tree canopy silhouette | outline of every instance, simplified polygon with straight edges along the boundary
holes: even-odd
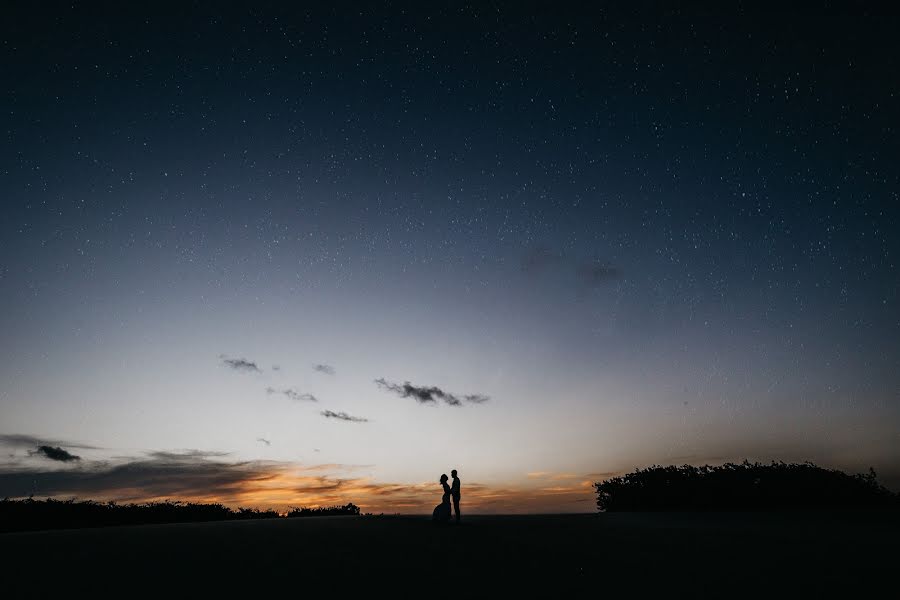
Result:
[[[595,483],[598,510],[604,511],[694,511],[871,508],[900,508],[899,497],[878,483],[875,473],[849,475],[841,471],[822,468],[811,463],[791,464],[780,462],[765,464],[745,462],[739,464],[729,463],[719,466],[653,466]]]

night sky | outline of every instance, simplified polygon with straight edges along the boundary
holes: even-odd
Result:
[[[259,508],[355,502],[367,510],[414,513],[440,501],[439,475],[458,468],[468,511],[593,511],[592,481],[649,465],[761,460],[808,461],[853,472],[875,471],[888,487],[900,489],[900,314],[898,310],[900,74],[897,17],[859,14],[633,13],[551,5],[535,11],[516,1],[437,7],[329,3],[323,8],[223,9],[216,3],[155,10],[121,6],[9,7],[0,24],[0,203],[0,496],[213,500]]]

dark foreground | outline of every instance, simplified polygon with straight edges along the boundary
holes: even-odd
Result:
[[[577,591],[596,598],[623,593],[635,598],[662,594],[668,597],[780,597],[784,595],[874,597],[877,589],[893,590],[900,520],[895,514],[734,514],[613,513],[571,516],[471,516],[459,526],[438,527],[420,517],[334,517],[140,526],[2,534],[0,539],[3,597],[115,597],[243,595],[283,592],[293,598],[362,595],[368,598],[395,597],[472,597],[495,591],[505,596],[514,592],[533,595],[550,590],[550,598]]]

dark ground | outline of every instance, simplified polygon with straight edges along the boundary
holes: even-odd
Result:
[[[900,545],[900,518],[895,514],[838,513],[758,514],[611,513],[563,516],[471,516],[459,526],[436,527],[425,517],[330,517],[140,526],[0,534],[1,598],[56,597],[239,596],[249,592],[255,598],[281,591],[291,597],[400,596],[444,597],[452,594],[464,598],[493,592],[562,597],[574,592],[597,598],[627,593],[629,597],[778,597],[795,594],[804,597],[894,597]]]

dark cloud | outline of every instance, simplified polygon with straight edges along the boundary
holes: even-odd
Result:
[[[435,386],[416,386],[407,381],[401,384],[386,381],[383,377],[374,381],[381,388],[405,398],[410,397],[423,404],[436,404],[440,400],[451,406],[460,406],[465,402],[480,404],[489,400],[488,396],[481,394],[470,394],[459,396],[445,391]]]
[[[34,448],[38,446],[62,446],[70,448],[85,449],[100,449],[99,447],[75,442],[44,438],[23,434],[0,434],[0,446],[6,446],[22,448]]]
[[[252,372],[262,373],[262,371],[255,362],[250,361],[244,358],[231,358],[225,355],[220,355],[223,364],[237,371]]]
[[[462,402],[459,398],[451,394],[443,394],[442,397],[445,402],[446,403],[451,406],[461,406]]]
[[[47,445],[40,445],[34,453],[37,454],[42,455],[50,460],[62,462],[68,462],[81,460],[80,456],[76,456],[61,448]]]
[[[239,493],[248,483],[271,480],[284,468],[280,465],[257,461],[231,463],[208,459],[222,454],[187,450],[183,453],[169,452],[153,452],[147,458],[131,459],[121,464],[89,463],[78,469],[45,471],[31,470],[16,470],[0,473],[0,498],[8,497],[72,495],[86,497],[116,498],[123,500],[166,497],[175,498],[201,494],[207,496],[227,496]]]
[[[256,441],[263,443],[268,446],[272,445],[271,444],[271,441],[267,439],[263,438],[259,437],[261,438],[256,438]]]
[[[481,394],[470,394],[463,397],[466,402],[480,404],[488,401],[489,397],[485,395]]]
[[[584,263],[578,266],[577,273],[579,280],[584,284],[591,287],[598,286],[617,279],[621,278],[621,270],[608,263],[599,261],[592,261],[594,262]]]
[[[388,391],[394,392],[402,397],[412,397],[421,403],[435,403],[439,397],[443,397],[445,395],[443,391],[436,387],[432,387],[414,386],[407,381],[402,385],[386,381],[383,377],[375,380],[375,382],[378,386]]]
[[[368,419],[360,417],[352,416],[344,412],[336,412],[329,410],[325,410],[321,412],[321,415],[327,418],[333,418],[346,421],[353,422],[368,422]]]
[[[334,367],[326,364],[316,364],[312,367],[314,371],[329,375],[334,375],[335,371]]]
[[[573,271],[579,283],[589,287],[597,287],[622,277],[622,270],[608,262],[597,259],[590,261],[578,261],[567,257],[563,254],[543,246],[537,246],[526,252],[522,258],[522,269],[528,273],[537,273],[551,269],[562,269],[568,271]]]
[[[318,400],[314,395],[307,393],[302,393],[292,388],[288,388],[280,390],[268,386],[266,389],[267,394],[280,394],[296,401],[306,401],[317,402]]]

